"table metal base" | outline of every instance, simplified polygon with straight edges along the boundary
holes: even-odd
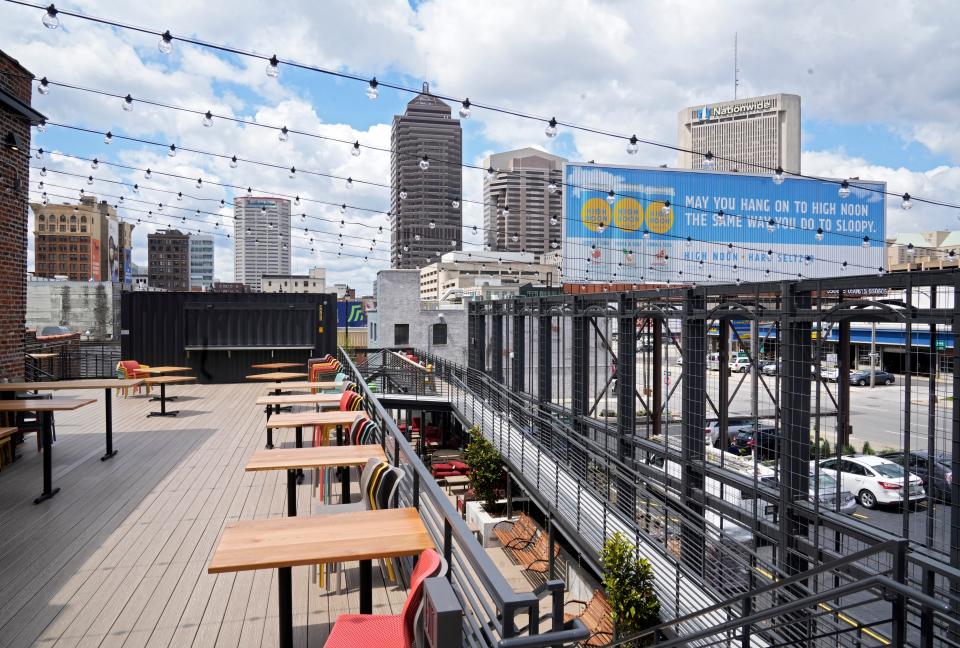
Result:
[[[159,399],[150,399],[160,401],[161,408],[159,412],[152,412],[148,413],[147,417],[160,416],[176,416],[179,411],[167,411],[165,406],[167,401],[173,399],[173,397],[168,398],[165,394],[165,384],[160,384],[161,392]]]
[[[38,504],[53,497],[61,490],[58,486],[57,488],[53,488],[50,492],[42,494],[42,495],[34,499],[34,504]]]

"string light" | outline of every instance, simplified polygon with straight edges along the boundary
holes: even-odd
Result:
[[[361,148],[358,140],[356,141],[355,141],[352,147],[351,152],[352,156],[356,157],[360,156],[361,152]]]
[[[555,181],[551,180],[550,181],[547,187],[550,194],[554,194],[558,191],[558,187]]]
[[[497,172],[496,171],[492,166],[490,166],[485,171],[487,180],[493,180],[495,177]]]
[[[90,185],[92,185],[94,181],[92,175],[87,177],[87,184]]]
[[[38,132],[41,133],[45,133],[47,129],[46,119],[42,119],[37,125],[36,127]],[[105,142],[108,143],[109,145],[109,142]]]
[[[178,192],[177,197],[178,202],[182,202],[183,198],[183,196],[182,192]]]
[[[172,43],[173,38],[169,30],[168,30],[163,33],[159,42],[158,43],[158,48],[161,53],[168,55],[171,53],[173,48]]]
[[[431,220],[428,224],[429,229],[433,230],[434,229],[436,228],[436,224],[435,221]]]
[[[557,121],[555,118],[551,118],[548,123],[548,125],[545,130],[546,137],[552,138],[556,136],[557,132]]]
[[[639,148],[638,140],[636,135],[632,135],[626,147],[626,152],[630,155],[634,155],[638,152]]]
[[[609,204],[613,204],[614,203],[616,199],[616,195],[612,189],[607,193],[606,199]]]
[[[902,197],[901,208],[904,210],[909,210],[912,208],[913,204],[909,193],[904,193]]]
[[[54,4],[50,4],[47,8],[42,18],[42,23],[46,28],[55,29],[59,27],[60,23],[58,13],[59,13]]]
[[[289,138],[289,132],[288,128],[284,125],[280,130],[278,137],[279,141],[283,142],[287,142]]]
[[[702,168],[706,170],[713,170],[715,165],[714,160],[714,156],[710,150],[704,156],[702,164]]]
[[[407,197],[407,191],[403,188],[402,187],[399,193],[399,198],[404,201]]]
[[[779,165],[776,169],[772,179],[775,185],[782,185],[784,181],[784,171]]]
[[[671,206],[671,202],[667,199],[660,208],[660,212],[661,216],[666,217],[670,215]]]
[[[134,108],[133,98],[129,93],[124,97],[122,105],[122,109],[127,112],[132,112]]]
[[[144,174],[144,177],[148,180],[152,179],[152,172],[150,168],[147,168]]]
[[[292,179],[296,177],[296,171],[295,167],[291,166],[288,176]]]
[[[352,177],[348,177],[346,181],[346,187],[347,189],[351,189],[353,188],[354,184]]]
[[[863,248],[869,248],[870,246],[870,237],[868,236],[864,236],[861,244]]]
[[[112,132],[108,131],[107,132],[104,137],[104,144],[109,145],[113,142],[112,141],[113,137]]]
[[[818,242],[823,240],[824,236],[824,232],[822,228],[818,227],[816,231],[815,237]]]
[[[279,73],[279,60],[275,54],[270,57],[267,67],[266,65],[266,75],[270,78],[278,79]]]
[[[95,158],[91,161],[91,165],[90,165],[93,170],[97,170],[99,167],[99,162],[97,158]]]
[[[419,163],[419,167],[422,171],[426,171],[429,169],[430,163],[429,159],[427,155],[423,155]]]
[[[171,144],[168,150],[167,156],[171,157],[175,157],[177,153],[177,149],[175,144]]]
[[[774,219],[770,218],[767,223],[767,230],[770,234],[774,232],[776,227],[776,223]]]
[[[367,98],[371,100],[375,100],[379,96],[378,83],[375,77],[369,81],[368,86],[366,93]]]
[[[235,169],[238,167],[238,160],[236,156],[237,155],[235,155],[231,157],[229,164],[230,168]]]
[[[848,181],[843,179],[838,190],[838,195],[841,199],[845,199],[850,196],[851,192]]]
[[[558,224],[558,220],[556,216],[555,215],[551,215],[549,221],[550,225],[554,226]]]
[[[208,110],[204,115],[202,122],[203,127],[213,127],[213,117],[212,112]]]
[[[459,110],[459,115],[461,119],[469,119],[471,112],[471,104],[469,98],[465,98]]]
[[[451,208],[456,209],[460,208],[460,202],[458,199],[454,198],[451,202]]]
[[[202,178],[198,177],[195,186],[195,188],[200,189],[202,188]]]
[[[49,82],[47,78],[43,77],[40,81],[38,87],[38,92],[42,95],[48,95],[50,91]]]

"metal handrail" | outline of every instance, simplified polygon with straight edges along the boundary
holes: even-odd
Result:
[[[412,483],[412,501],[414,506],[420,507],[428,500],[443,519],[443,552],[449,564],[453,555],[453,544],[457,544],[472,571],[481,582],[484,592],[492,600],[497,615],[489,621],[499,625],[498,631],[502,641],[519,635],[515,616],[519,613],[527,613],[531,620],[529,633],[538,637],[537,641],[522,644],[526,646],[546,646],[585,639],[590,635],[581,622],[577,621],[565,627],[554,618],[555,628],[563,628],[563,635],[557,635],[561,630],[539,633],[539,599],[535,593],[517,593],[482,548],[457,511],[435,481],[427,468],[420,460],[414,448],[399,430],[396,423],[362,379],[356,381],[364,396],[372,415],[384,432],[383,442],[386,450],[388,435],[392,440],[395,463],[402,456],[414,472]],[[362,378],[347,349],[340,347],[339,354],[348,372],[357,378]],[[480,615],[486,614],[481,603],[461,600],[465,607],[475,609]],[[451,563],[451,578],[454,571]]]

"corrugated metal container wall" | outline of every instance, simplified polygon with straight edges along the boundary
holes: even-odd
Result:
[[[200,382],[237,382],[256,370],[251,369],[252,364],[271,362],[306,362],[309,358],[335,352],[337,327],[336,296],[332,294],[125,292],[122,297],[121,312],[122,323],[121,350],[124,359],[133,359],[148,365],[191,366]]]

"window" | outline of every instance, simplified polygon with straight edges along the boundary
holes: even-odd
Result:
[[[432,328],[432,345],[447,345],[447,327],[446,323],[441,322],[433,325]]]
[[[394,345],[405,345],[409,344],[409,324],[395,324],[394,329]]]

